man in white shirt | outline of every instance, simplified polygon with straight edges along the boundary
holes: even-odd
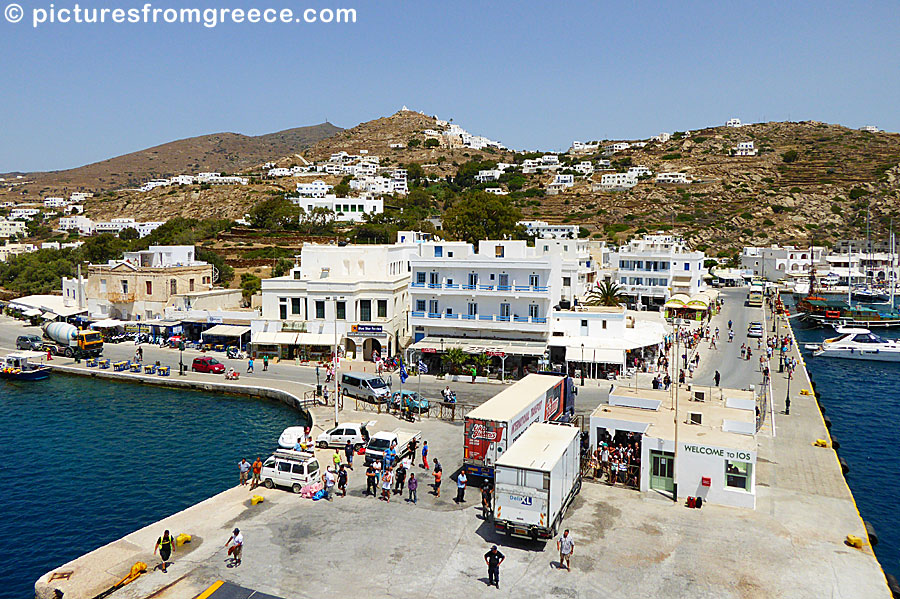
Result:
[[[226,543],[225,545],[227,548],[230,544],[231,546],[227,552],[232,556],[234,566],[240,565],[242,557],[243,541],[243,537],[238,528],[235,528],[232,535]]]
[[[325,498],[330,501],[332,500],[332,494],[334,487],[336,483],[336,477],[333,470],[333,467],[329,466],[326,472],[323,477],[324,488],[325,492]]]
[[[574,540],[569,535],[569,531],[567,528],[558,540],[557,544],[560,555],[560,568],[565,567],[566,571],[570,571],[570,559],[574,552]]]

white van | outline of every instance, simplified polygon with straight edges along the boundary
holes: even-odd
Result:
[[[350,372],[341,374],[340,391],[346,397],[353,397],[371,403],[384,403],[388,401],[390,396],[390,389],[383,379],[378,375],[363,373]]]
[[[281,449],[265,460],[261,470],[261,479],[264,485],[270,489],[277,485],[292,488],[294,493],[300,493],[302,487],[318,481],[320,477],[319,463],[312,452],[307,452]]]

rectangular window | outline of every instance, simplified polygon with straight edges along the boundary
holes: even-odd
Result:
[[[501,303],[499,307],[500,307],[500,311],[499,316],[504,317],[508,318],[510,315],[510,304],[508,303]]]
[[[571,277],[563,277],[563,286],[566,287],[570,287],[571,285]]]
[[[442,246],[434,246],[434,257],[439,258],[443,257],[443,250]]]
[[[604,320],[602,322],[602,329],[604,329],[604,331],[607,327],[607,322],[608,321]]]
[[[100,282],[100,292],[104,294],[107,292],[107,282],[105,279],[101,279]]]
[[[503,245],[498,245],[496,246],[495,247],[495,257],[499,258],[503,258],[505,249]]]
[[[279,298],[279,312],[281,320],[287,320],[288,298]]]
[[[498,279],[498,285],[502,287],[508,287],[509,285],[509,275],[507,274],[499,274]]]
[[[478,314],[478,312],[477,303],[473,303],[469,302],[467,307],[468,309],[468,315],[470,316],[474,316]]]
[[[433,285],[437,285],[439,281],[439,276],[437,272],[433,272],[429,273],[429,284]]]
[[[535,287],[539,286],[539,275],[535,274],[533,274],[529,276],[529,285],[533,287]]]
[[[360,300],[359,303],[360,312],[360,316],[359,320],[362,322],[366,322],[371,321],[371,300]]]
[[[377,314],[378,318],[387,318],[387,300],[377,300]]]
[[[586,327],[588,326],[588,322],[586,319],[582,319],[581,322],[581,327]]]
[[[195,281],[192,277],[192,279],[189,279],[189,290],[190,292],[194,292],[195,290]]]
[[[291,313],[294,315],[301,315],[301,298],[291,298]]]
[[[424,272],[417,272],[416,275],[416,282],[419,284],[425,284],[426,278],[426,273]]]
[[[726,473],[726,487],[737,488],[750,492],[751,470],[751,464],[746,462],[730,460],[726,460],[725,465]]]
[[[435,314],[439,312],[439,305],[437,300],[429,300],[429,312],[433,314]]]
[[[336,304],[336,318],[339,320],[346,320],[346,302],[342,301],[338,301]]]
[[[121,287],[123,295],[128,293],[128,281],[126,280],[121,280]]]
[[[690,265],[689,263],[685,263],[684,266],[684,270],[686,271],[690,270]]]
[[[324,300],[317,300],[315,303],[315,311],[317,319],[325,319],[325,304]]]
[[[540,316],[540,309],[539,305],[534,304],[530,304],[532,305],[529,305],[529,316],[533,318],[539,318]]]
[[[146,292],[147,296],[152,295],[152,283],[151,281],[147,281],[145,282],[146,288]]]
[[[177,293],[177,280],[175,279],[171,279],[170,282],[170,294],[172,295],[176,295]]]
[[[476,286],[478,283],[478,277],[477,273],[469,273],[468,278],[468,285],[471,286]]]
[[[424,312],[426,307],[426,300],[423,300],[419,299],[421,300],[416,300],[416,309],[414,309],[418,312]]]

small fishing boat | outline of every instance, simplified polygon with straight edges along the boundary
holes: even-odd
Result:
[[[35,381],[48,378],[51,370],[49,366],[30,362],[29,359],[37,359],[45,357],[45,354],[38,352],[22,352],[4,356],[0,361],[0,378],[10,380]]]
[[[298,440],[310,437],[305,427],[301,426],[287,427],[281,434],[278,441],[279,447],[286,449],[293,449]],[[312,442],[311,437],[308,440],[311,446]]]
[[[813,356],[889,362],[900,362],[900,341],[883,338],[864,328],[851,328],[837,327],[838,337],[827,339],[814,352]]]

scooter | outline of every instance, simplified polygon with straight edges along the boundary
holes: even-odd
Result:
[[[226,353],[227,358],[232,359],[244,359],[245,357],[244,353],[234,346],[230,346]]]

